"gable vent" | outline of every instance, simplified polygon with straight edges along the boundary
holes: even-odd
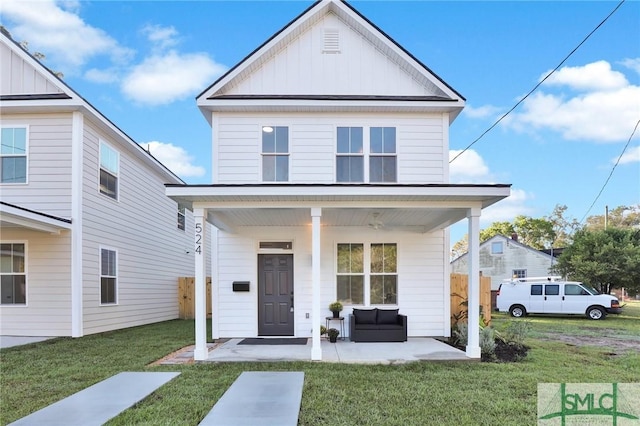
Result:
[[[339,31],[336,29],[325,29],[324,34],[323,53],[340,53],[340,42]]]

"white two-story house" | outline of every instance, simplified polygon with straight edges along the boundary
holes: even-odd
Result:
[[[193,275],[194,269],[193,254],[186,254],[192,245],[193,218],[165,195],[165,183],[183,184],[183,182],[3,32],[0,36],[0,136],[0,333],[4,335],[35,336],[78,336],[178,318],[177,277]]]
[[[195,216],[196,285],[196,359],[207,359],[204,296],[205,263],[212,256],[212,338],[272,336],[312,337],[311,359],[322,360],[319,330],[329,312],[328,304],[339,299],[345,306],[344,317],[354,308],[374,307],[396,309],[408,316],[408,336],[449,336],[449,226],[468,217],[471,253],[470,334],[467,356],[479,358],[478,331],[478,269],[477,258],[480,211],[510,195],[510,185],[449,185],[449,127],[465,105],[462,96],[346,2],[335,0],[317,1],[199,95],[196,103],[212,127],[213,181],[211,185],[167,185],[167,196],[192,208]],[[207,235],[205,223],[214,225]]]

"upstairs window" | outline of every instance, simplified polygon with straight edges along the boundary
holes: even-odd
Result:
[[[185,206],[178,205],[177,218],[177,228],[184,231],[186,226]]]
[[[263,182],[287,182],[289,179],[289,136],[288,127],[280,126],[275,127],[271,126],[264,126],[262,129],[262,168]]]
[[[396,142],[396,127],[372,127],[370,130],[370,147],[369,168],[370,182],[374,183],[385,182],[397,182]]]
[[[118,199],[118,187],[119,165],[119,153],[101,140],[100,145],[100,192],[116,200]]]
[[[491,254],[503,254],[503,242],[492,242],[491,245]]]
[[[26,127],[2,127],[0,134],[1,143],[0,154],[0,183],[27,183],[27,131]]]
[[[337,148],[336,171],[336,182],[353,182],[360,183],[364,181],[364,162],[363,139],[363,131],[362,127],[337,127]]]
[[[100,287],[100,304],[116,304],[117,282],[117,255],[116,251],[102,248],[101,250]]]
[[[0,304],[7,305],[26,304],[26,294],[25,243],[2,243],[0,246]]]

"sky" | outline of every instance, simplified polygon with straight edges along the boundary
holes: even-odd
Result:
[[[518,214],[538,218],[550,215],[556,205],[567,205],[566,218],[583,221],[586,216],[601,215],[609,208],[640,204],[640,128],[632,135],[640,119],[640,0],[626,0],[602,25],[598,26],[619,5],[619,1],[350,1],[353,6],[466,98],[466,107],[450,127],[450,159],[459,154],[520,101],[518,107],[450,164],[451,183],[512,184],[511,197],[481,212],[482,229],[497,221],[512,221]],[[312,1],[153,1],[1,0],[0,21],[16,41],[27,41],[29,51],[45,54],[44,65],[64,74],[64,81],[137,142],[146,147],[188,184],[211,183],[211,129],[196,105],[195,97],[310,5]],[[464,236],[467,228],[466,220],[451,227],[451,245]],[[557,71],[546,77],[577,47]],[[539,82],[539,88],[522,100]]]

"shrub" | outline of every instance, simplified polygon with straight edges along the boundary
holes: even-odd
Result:
[[[489,327],[485,327],[480,330],[480,339],[479,343],[481,350],[482,357],[483,356],[493,360],[495,354],[496,344],[493,328]]]
[[[504,333],[503,331],[504,339],[507,343],[513,343],[522,346],[531,329],[531,323],[527,321],[519,320],[512,320],[507,323]]]

